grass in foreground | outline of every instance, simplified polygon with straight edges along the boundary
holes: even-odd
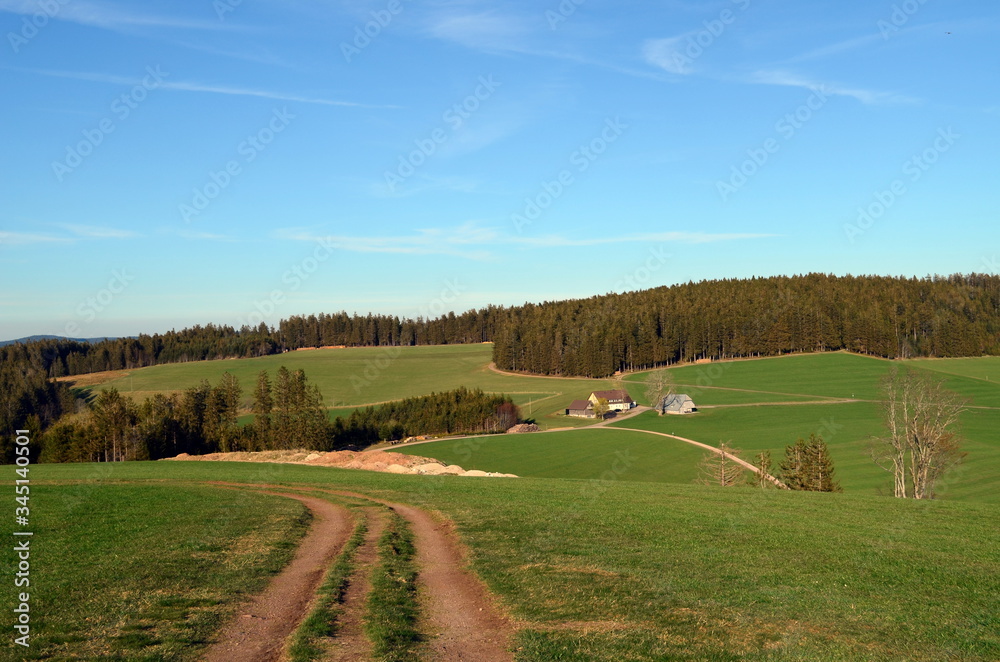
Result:
[[[290,638],[288,653],[290,662],[310,662],[320,659],[324,653],[323,645],[324,640],[335,635],[337,629],[336,624],[340,604],[348,587],[348,580],[354,569],[353,563],[355,552],[363,544],[367,529],[366,521],[360,517],[351,537],[346,544],[334,563],[328,570],[323,582],[316,594],[312,609]]]
[[[309,512],[295,500],[207,487],[171,484],[116,484],[90,481],[58,486],[33,484],[31,583],[33,636],[29,650],[0,649],[0,659],[193,660],[242,599],[263,589],[269,579],[287,563],[309,522]],[[13,576],[14,554],[7,553],[2,556],[3,575]],[[88,480],[95,468],[77,466],[77,479]]]
[[[131,463],[112,467],[114,478],[134,480],[233,480],[346,489],[441,511],[455,522],[474,568],[522,627],[518,638],[519,662],[738,659],[752,662],[805,660],[931,662],[945,659],[978,662],[1000,659],[1000,618],[995,605],[1000,589],[1000,508],[989,503],[917,502],[848,494],[817,494],[633,482],[523,479],[512,480],[403,476],[289,465],[263,477],[253,465],[194,463]],[[81,478],[92,466],[37,466],[35,480]],[[71,555],[46,559],[46,572],[59,576],[75,562]],[[77,545],[51,530],[48,544]],[[48,608],[53,616],[64,608],[56,603]],[[110,584],[129,579],[115,574]]]
[[[365,632],[372,644],[374,657],[382,662],[410,662],[418,659],[416,648],[420,641],[416,626],[419,611],[417,599],[415,551],[412,533],[406,521],[393,511],[388,520],[386,529],[378,543],[378,563],[371,574],[371,588],[366,604],[364,622]]]

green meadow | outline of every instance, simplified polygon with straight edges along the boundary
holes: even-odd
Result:
[[[106,478],[121,473],[119,467],[88,465],[51,465],[32,469],[30,586],[26,589],[31,597],[33,633],[29,650],[14,649],[9,638],[0,652],[0,659],[87,659],[91,660],[190,659],[191,652],[204,646],[244,596],[256,593],[290,560],[310,520],[310,513],[296,501],[180,482],[128,483]],[[4,577],[13,577],[16,562],[13,553],[4,553],[0,559]],[[54,474],[73,483],[39,484],[38,477]],[[156,466],[157,473],[171,475],[166,463]],[[261,475],[254,466],[246,475]]]
[[[673,434],[716,446],[723,440],[742,450],[745,459],[769,449],[777,466],[786,445],[817,432],[828,442],[842,487],[850,493],[879,494],[887,487],[888,475],[873,464],[867,453],[871,437],[882,433],[878,407],[879,383],[897,364],[902,369],[929,370],[947,380],[947,386],[967,398],[972,408],[962,417],[967,459],[940,484],[939,496],[948,499],[1000,502],[1000,443],[994,431],[1000,428],[1000,382],[989,381],[990,372],[1000,367],[1000,358],[912,360],[898,363],[840,352],[678,366],[665,369],[680,392],[688,393],[702,409],[691,417],[661,417],[649,413],[611,426]],[[303,369],[324,394],[330,415],[348,415],[355,407],[465,386],[508,394],[544,428],[572,428],[543,436],[481,438],[475,441],[449,441],[409,447],[405,451],[472,468],[536,477],[589,479],[602,475],[608,457],[620,452],[642,453],[643,463],[630,471],[628,480],[689,483],[696,479],[700,449],[659,436],[585,429],[593,421],[564,416],[563,409],[574,399],[587,397],[592,390],[612,387],[612,380],[569,379],[502,374],[490,370],[491,345],[457,345],[432,347],[325,349],[293,352],[261,358],[166,365],[130,371],[89,389],[113,386],[137,396],[182,390],[206,379],[215,383],[226,370],[237,376],[248,394],[260,369],[274,374],[280,366]],[[626,375],[623,381],[635,399],[645,404],[645,372]]]
[[[603,428],[590,430],[558,431],[541,434],[505,435],[442,441],[408,446],[400,452],[432,458],[468,469],[476,469],[542,478],[564,478],[597,479],[612,477],[617,480],[690,483],[698,477],[698,464],[708,452],[684,442],[624,429]]]
[[[251,394],[259,372],[266,369],[273,378],[280,367],[304,370],[311,383],[318,385],[332,413],[343,415],[358,407],[465,387],[510,395],[527,416],[538,418],[540,424],[548,427],[580,424],[560,414],[573,399],[587,398],[593,390],[612,388],[608,380],[566,379],[501,374],[490,370],[492,344],[428,346],[400,348],[350,348],[298,351],[251,359],[237,359],[171,364],[111,373],[107,381],[80,387],[86,391],[114,387],[139,399],[155,393],[174,393],[196,385],[205,378],[214,385],[226,371],[239,378],[246,399]]]
[[[995,604],[1000,585],[1000,540],[997,505],[943,501],[915,502],[848,493],[835,495],[632,481],[625,475],[606,480],[520,479],[402,476],[308,466],[162,462],[120,464],[96,473],[93,465],[49,465],[32,468],[38,491],[35,659],[196,660],[226,608],[260,581],[254,565],[226,555],[255,552],[263,560],[287,557],[287,544],[296,538],[302,512],[298,504],[276,496],[247,494],[203,486],[204,481],[267,482],[307,488],[343,489],[429,508],[453,520],[475,570],[516,623],[516,658],[519,662],[653,660],[987,661],[1000,658],[1000,617]],[[263,524],[258,539],[246,537]]]

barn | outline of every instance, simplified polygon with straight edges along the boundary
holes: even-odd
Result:
[[[595,417],[593,406],[593,403],[588,400],[574,400],[569,406],[566,411],[566,415],[571,416],[589,418]]]
[[[662,414],[688,414],[696,412],[697,409],[693,401],[688,395],[682,394],[671,394],[664,397],[657,406],[657,410]]]

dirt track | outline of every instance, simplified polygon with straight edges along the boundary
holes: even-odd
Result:
[[[295,499],[306,505],[314,515],[313,524],[301,543],[292,561],[269,585],[263,593],[253,598],[248,605],[241,606],[236,615],[218,634],[216,643],[208,649],[203,659],[209,662],[266,662],[281,659],[286,638],[303,618],[326,569],[349,537],[351,529],[350,519],[345,510],[323,499],[284,492],[266,492],[278,496]]]
[[[410,506],[386,501],[358,493],[301,486],[283,486],[218,482],[213,485],[224,487],[320,492],[363,500],[388,506],[405,518],[413,529],[417,553],[418,579],[421,589],[421,621],[418,627],[426,637],[426,659],[444,662],[513,662],[513,656],[510,652],[512,625],[497,608],[482,582],[468,570],[461,546],[448,522],[436,519],[424,510]],[[353,637],[340,648],[345,652],[365,650],[365,644],[358,640],[363,599],[368,587],[362,586],[355,590],[356,594],[353,604],[345,598],[343,614],[338,618],[338,627]],[[206,657],[207,660],[273,660],[277,657],[246,657],[247,648],[227,648],[238,655],[229,657]],[[281,590],[285,580],[283,571],[267,590]],[[280,638],[267,649],[280,652],[286,636],[275,633]],[[324,503],[333,508],[327,501],[282,493],[286,496]],[[361,547],[355,564],[361,569],[365,551]],[[342,537],[345,541],[349,533],[349,526],[344,524]],[[340,656],[332,659],[360,659]]]

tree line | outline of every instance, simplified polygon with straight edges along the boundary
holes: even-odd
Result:
[[[1000,353],[1000,276],[978,275],[923,278],[859,277],[813,274],[802,276],[707,281],[585,299],[526,305],[501,311],[494,338],[494,363],[504,370],[603,378],[614,373],[697,360],[781,355],[787,353],[844,350],[888,358],[972,356]]]
[[[306,347],[339,346],[407,346],[475,343],[491,341],[500,309],[492,306],[479,310],[473,310],[457,315],[452,312],[435,319],[410,319],[387,315],[349,315],[345,312],[293,317],[281,320],[275,328],[262,323],[255,327],[245,326],[239,329],[229,326],[211,324],[166,332],[89,342],[60,339],[47,339],[11,345],[27,349],[33,367],[54,378],[97,372],[146,367],[160,364],[232,358],[250,358],[275,354]]]
[[[519,421],[520,411],[508,397],[464,388],[362,409],[330,421],[319,388],[311,384],[302,370],[291,371],[282,366],[273,380],[265,370],[259,373],[251,398],[246,399],[236,377],[226,372],[214,387],[207,381],[174,395],[154,394],[138,404],[113,388],[102,391],[84,411],[61,419],[40,436],[40,462],[104,462],[159,459],[185,453],[196,455],[217,452],[305,449],[319,451],[363,448],[376,442],[423,434],[478,433],[502,432]],[[239,418],[252,413],[252,420],[242,424]]]

